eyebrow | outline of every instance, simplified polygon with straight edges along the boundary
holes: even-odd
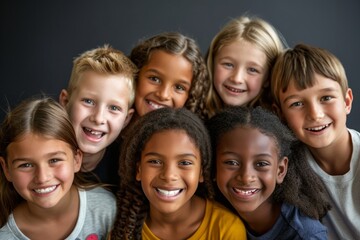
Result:
[[[262,157],[266,156],[268,157],[272,157],[272,155],[268,153],[262,153],[254,155],[256,157]],[[227,154],[236,155],[240,155],[236,153],[231,151],[224,151],[219,154],[225,155]]]
[[[62,151],[57,151],[55,152],[51,152],[44,155],[43,157],[48,158],[54,157],[55,156],[62,155],[67,156],[66,152]],[[12,163],[19,161],[28,161],[32,159],[32,158],[23,157],[19,157],[19,158],[12,159]]]
[[[320,89],[319,92],[324,93],[334,92],[338,91],[336,89],[331,87],[327,87],[327,88]],[[299,96],[298,94],[294,94],[289,96],[288,96],[284,99],[283,103],[285,103],[290,100],[294,98],[300,97]]]
[[[197,159],[196,155],[192,153],[186,153],[182,154],[176,155],[177,158],[192,157],[196,159]],[[163,157],[165,156],[156,152],[149,152],[143,155],[146,156],[154,156]]]

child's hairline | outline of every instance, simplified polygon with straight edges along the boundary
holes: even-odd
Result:
[[[68,97],[70,99],[76,89],[78,89],[79,84],[83,79],[82,77],[84,73],[89,72],[93,72],[100,75],[107,76],[119,76],[123,78],[124,79],[121,79],[126,81],[126,85],[129,93],[127,102],[128,102],[128,109],[130,109],[133,105],[135,100],[135,96],[136,86],[134,77],[131,77],[126,74],[121,72],[117,73],[106,72],[106,73],[101,72],[94,70],[96,69],[89,68],[84,70],[76,73],[77,77],[75,78],[72,77],[67,87]]]
[[[290,78],[286,79],[283,78],[280,83],[276,85],[278,89],[274,89],[274,103],[279,107],[281,107],[280,94],[281,93],[283,94],[287,92],[288,89],[290,84],[293,83],[295,87],[299,89],[300,90],[304,90],[313,87],[319,83],[318,81],[314,79],[314,75],[316,74],[322,77],[326,78],[335,82],[338,84],[342,95],[345,100],[346,96],[346,92],[349,88],[349,87],[346,80],[339,78],[339,81],[328,77],[321,73],[322,72],[314,71],[312,74],[311,81],[311,85],[301,88],[298,82],[299,82],[295,77],[293,73]],[[344,88],[343,87],[341,83],[343,80],[345,83],[346,89]]]

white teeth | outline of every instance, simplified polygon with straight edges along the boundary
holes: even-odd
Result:
[[[322,126],[311,128],[307,128],[308,130],[313,131],[319,131],[324,129],[328,127],[330,124],[327,124]]]
[[[158,109],[163,108],[166,106],[155,104],[155,103],[151,101],[147,101],[149,105],[151,105],[153,108]]]
[[[42,194],[51,192],[55,190],[56,186],[57,185],[50,187],[46,188],[36,189],[33,190],[37,193],[41,193]]]
[[[95,131],[89,128],[84,128],[87,132],[95,136],[99,136],[97,137],[102,136],[103,132],[99,131]]]
[[[237,190],[235,191],[244,195],[250,195],[256,192],[257,190],[258,189],[248,190],[244,191],[246,190],[234,189]]]
[[[231,91],[238,93],[245,92],[245,90],[234,88],[227,86],[225,87]]]
[[[157,188],[157,190],[160,194],[171,197],[172,196],[174,196],[180,193],[181,189],[169,191]]]

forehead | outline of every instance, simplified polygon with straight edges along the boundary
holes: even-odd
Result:
[[[229,43],[229,44],[222,46],[217,52],[215,56],[215,59],[219,59],[227,57],[232,58],[235,60],[240,60],[245,61],[245,60],[257,63],[260,65],[262,65],[266,64],[267,58],[266,54],[264,52],[260,47],[255,44],[245,40],[241,39],[242,40],[237,40]]]
[[[142,152],[155,152],[160,153],[164,155],[173,155],[187,153],[199,154],[199,150],[194,141],[191,137],[189,137],[185,130],[166,130],[157,132],[152,135],[146,143]]]
[[[304,92],[304,93],[310,91],[314,93],[319,93],[329,91],[337,92],[342,93],[342,90],[340,84],[336,81],[316,73],[314,73],[312,78],[310,79],[312,80],[307,83],[305,83],[296,79],[293,77],[289,80],[287,88],[283,91],[280,91],[280,97],[283,97],[284,95],[293,94],[300,94]]]
[[[275,138],[267,135],[259,131],[258,129],[249,127],[235,127],[235,128],[227,132],[220,137],[219,142],[217,148],[218,151],[222,149],[232,149],[232,151],[241,152],[248,152],[255,151],[253,152],[263,151],[278,152],[278,147]]]
[[[77,85],[74,89],[72,95],[83,93],[90,93],[94,95],[105,96],[108,98],[114,97],[118,101],[129,101],[130,97],[133,90],[130,82],[131,80],[126,77],[122,74],[103,74],[97,73],[93,71],[87,71],[82,73],[80,77]]]
[[[30,133],[26,133],[17,140],[9,144],[7,150],[7,154],[9,159],[18,158],[32,158],[36,159],[51,153],[61,152],[71,154],[72,150],[69,144],[61,140],[55,139],[51,137],[38,134]]]

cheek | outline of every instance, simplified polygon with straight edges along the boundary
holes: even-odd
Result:
[[[213,75],[213,82],[215,86],[216,87],[217,87],[222,84],[225,80],[225,76],[226,74],[224,70],[222,68],[215,66],[215,67]]]
[[[264,77],[262,76],[257,76],[256,78],[251,81],[248,81],[248,86],[252,89],[254,93],[259,94],[262,88],[264,81]]]
[[[63,166],[57,169],[55,175],[56,173],[56,178],[57,178],[64,182],[68,182],[72,184],[72,183],[74,179],[75,172],[75,168],[74,166],[69,164],[70,165],[64,166]]]
[[[232,173],[227,173],[229,172],[223,170],[223,169],[218,167],[217,169],[216,176],[216,183],[221,192],[226,192],[226,190],[228,183],[230,180],[230,174]]]
[[[68,112],[69,112],[70,119],[73,124],[74,125],[79,124],[85,117],[86,119],[87,111],[81,104],[73,104],[75,105],[71,105]]]
[[[146,95],[150,92],[151,92],[152,86],[145,77],[141,76],[140,75],[137,84],[135,97],[138,98],[144,97]]]
[[[185,104],[188,98],[188,93],[186,94],[179,94],[174,98],[175,102],[174,100],[175,106],[173,107],[177,108],[181,108],[184,107]]]

